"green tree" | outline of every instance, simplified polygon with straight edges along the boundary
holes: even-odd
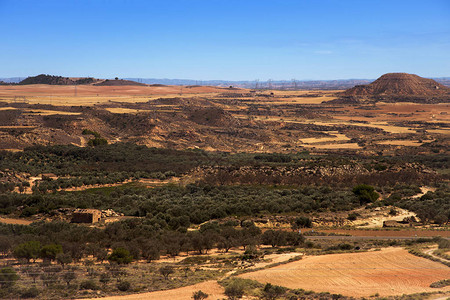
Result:
[[[42,247],[40,251],[40,257],[45,260],[49,260],[52,261],[56,259],[57,255],[63,252],[62,247],[61,245],[55,244],[50,244]]]
[[[2,256],[6,256],[11,249],[11,241],[9,237],[5,236],[0,236],[0,254],[1,252]]]
[[[28,263],[32,258],[34,262],[34,260],[39,257],[41,249],[41,245],[40,242],[36,241],[31,241],[20,244],[14,248],[13,253],[14,257],[18,259],[26,259]]]
[[[128,250],[123,248],[117,248],[115,249],[114,249],[110,256],[109,255],[108,259],[110,262],[114,262],[120,264],[128,264],[132,262],[133,258]]]
[[[362,184],[355,186],[352,191],[358,198],[360,202],[360,205],[364,205],[364,204],[376,201],[379,197],[379,193],[375,192],[374,187],[365,184]]]

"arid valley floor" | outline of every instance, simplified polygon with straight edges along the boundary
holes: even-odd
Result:
[[[115,86],[34,84],[30,85],[0,85],[0,245],[0,262],[18,274],[14,285],[3,284],[0,298],[85,299],[190,299],[198,290],[208,294],[208,299],[369,299],[445,299],[450,296],[450,190],[449,186],[450,98],[432,96],[395,99],[354,98],[336,90],[255,90],[227,87],[193,86]],[[77,209],[102,211],[101,221],[88,224],[74,224],[70,222]],[[32,242],[39,243],[39,251],[28,256],[21,251]]]

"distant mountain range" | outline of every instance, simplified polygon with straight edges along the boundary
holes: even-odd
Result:
[[[367,84],[372,82],[376,79],[353,79],[331,80],[278,80],[260,81],[256,80],[250,81],[238,81],[216,80],[203,80],[181,79],[168,79],[146,78],[123,78],[126,80],[144,84],[180,85],[193,85],[224,86],[229,86],[253,89],[320,89],[324,90],[343,89],[347,89],[359,85]],[[0,82],[9,83],[13,83],[26,82],[26,77],[12,77],[10,78],[0,78]],[[442,77],[440,78],[431,78],[440,83],[450,87],[450,77]],[[88,84],[91,82],[86,82],[83,84]],[[91,80],[94,82],[98,80]],[[71,82],[66,83],[70,84]]]

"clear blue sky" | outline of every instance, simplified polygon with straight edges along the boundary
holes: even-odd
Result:
[[[66,76],[90,76],[102,78],[121,77],[245,80],[290,79],[324,79],[375,78],[387,72],[408,72],[427,77],[450,76],[450,0],[360,0],[356,1],[332,0],[165,0],[155,1],[109,0],[70,0],[40,1],[0,0],[0,77],[28,76],[42,73]]]

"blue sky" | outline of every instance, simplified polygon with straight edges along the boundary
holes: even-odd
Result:
[[[69,0],[41,1],[0,0],[0,77],[28,76],[42,73],[66,76],[90,76],[102,78],[119,77],[209,79],[240,80],[321,79],[376,78],[387,72],[406,72],[428,77],[450,76],[450,0],[407,1],[395,0],[324,1],[320,0],[175,0],[155,1],[109,0]]]

